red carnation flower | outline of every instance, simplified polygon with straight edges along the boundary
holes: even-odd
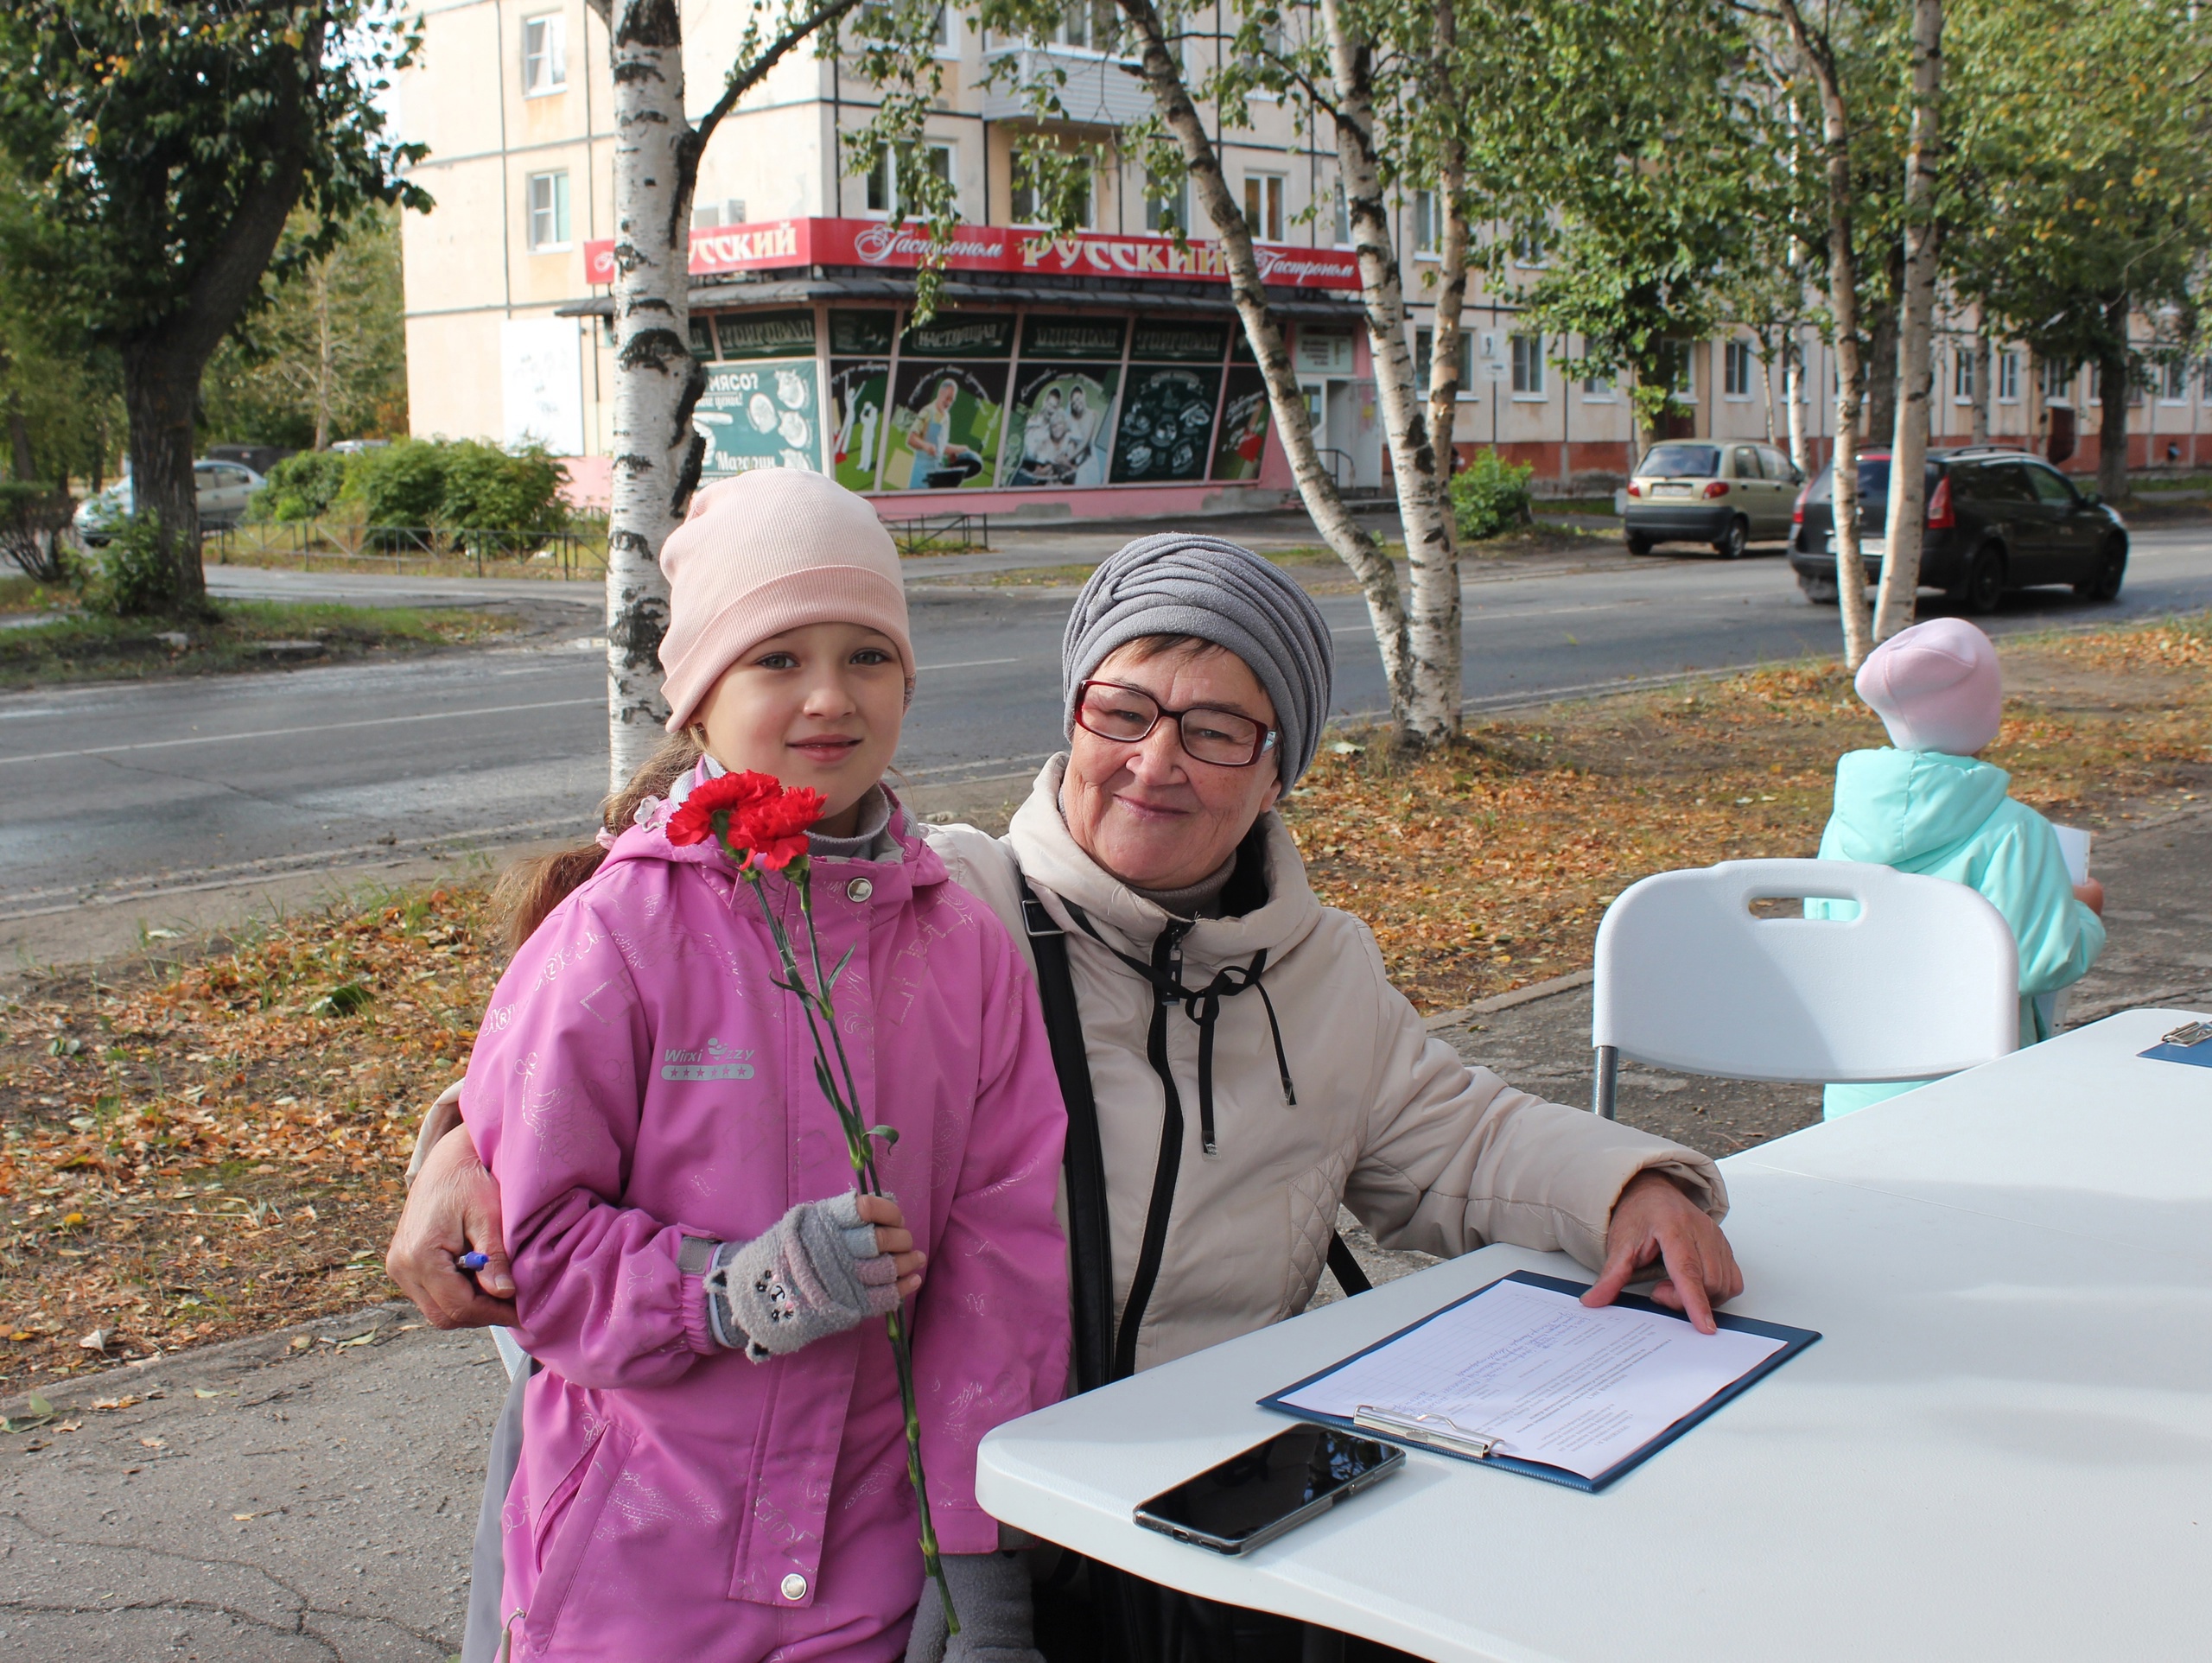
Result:
[[[752,803],[733,816],[730,841],[734,847],[749,849],[751,863],[759,868],[779,872],[808,851],[807,830],[820,816],[827,798],[811,788],[787,788],[778,796]]]
[[[806,829],[819,818],[826,798],[810,788],[785,788],[770,775],[750,771],[721,775],[700,783],[670,817],[664,830],[671,843],[686,846],[715,838],[739,866],[781,872],[807,851]]]
[[[668,819],[664,830],[671,844],[692,845],[714,837],[723,841],[734,815],[773,795],[781,788],[772,777],[756,772],[727,773],[699,782]]]

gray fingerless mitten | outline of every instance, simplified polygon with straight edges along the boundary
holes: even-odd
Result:
[[[1044,1663],[1033,1642],[1032,1592],[1027,1568],[1020,1558],[1006,1552],[944,1556],[942,1563],[961,1625],[960,1634],[948,1638],[942,1601],[935,1582],[925,1577],[906,1655],[906,1663]]]
[[[878,1252],[875,1227],[860,1221],[856,1194],[796,1205],[772,1229],[750,1242],[721,1244],[704,1279],[710,1329],[719,1344],[742,1349],[754,1362],[785,1354],[897,1307],[896,1272],[891,1256]]]

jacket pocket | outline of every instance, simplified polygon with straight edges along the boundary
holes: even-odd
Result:
[[[524,1654],[540,1656],[550,1647],[577,1572],[613,1488],[622,1475],[635,1435],[619,1423],[606,1421],[541,1513],[532,1533],[532,1547],[541,1567],[524,1625]]]

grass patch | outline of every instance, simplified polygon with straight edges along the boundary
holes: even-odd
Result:
[[[1321,897],[1372,925],[1393,979],[1425,1012],[1437,1012],[1586,966],[1599,917],[1622,887],[1651,873],[1736,858],[1813,855],[1831,806],[1834,764],[1841,752],[1887,743],[1838,663],[1778,666],[1727,679],[1581,703],[1474,727],[1446,752],[1411,761],[1395,758],[1366,735],[1334,736],[1283,810]],[[1989,759],[2013,773],[2013,795],[2053,816],[2092,828],[2122,822],[2154,806],[2212,796],[2212,628],[2202,616],[2121,630],[2004,640],[2007,720]]]
[[[76,596],[66,587],[45,584],[23,575],[0,577],[0,616],[18,616],[71,609],[76,603]]]
[[[31,983],[0,1010],[0,1385],[109,1366],[118,1360],[291,1323],[395,1295],[381,1266],[416,1123],[429,1098],[462,1070],[498,967],[485,949],[481,885],[372,894],[217,946],[189,962],[142,962],[125,974],[73,972]],[[99,1353],[79,1343],[96,1328],[111,1341]]]
[[[137,679],[266,669],[277,663],[328,661],[432,649],[480,641],[515,628],[513,620],[499,615],[455,609],[366,608],[332,604],[230,601],[213,604],[207,619],[180,620],[149,618],[115,619],[75,611],[48,622],[0,631],[0,689],[90,679]],[[274,650],[270,643],[293,644]]]

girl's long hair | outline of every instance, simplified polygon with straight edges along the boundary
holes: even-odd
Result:
[[[595,840],[565,850],[519,860],[505,868],[496,882],[491,899],[493,928],[510,955],[528,940],[549,913],[564,898],[594,873],[607,853]],[[615,836],[632,823],[637,809],[648,797],[665,797],[675,783],[696,765],[704,751],[695,728],[665,739],[622,790],[606,797],[601,806],[602,826]]]

